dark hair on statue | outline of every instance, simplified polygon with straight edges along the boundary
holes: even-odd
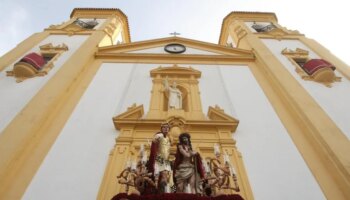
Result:
[[[190,149],[191,150],[192,150],[191,139],[191,137],[189,133],[181,133],[179,136],[179,143],[182,144],[183,144],[183,138],[185,138],[185,136],[188,140],[189,145]]]

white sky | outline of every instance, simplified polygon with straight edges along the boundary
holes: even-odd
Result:
[[[346,47],[350,46],[350,37],[347,35],[350,31],[350,27],[347,23],[350,18],[349,6],[346,0],[320,1],[292,0],[294,1],[269,0],[155,0],[37,0],[0,0],[0,24],[2,25],[0,31],[0,55],[4,54],[13,48],[20,42],[36,32],[40,32],[45,28],[52,24],[58,24],[69,19],[70,12],[76,7],[93,7],[120,8],[128,17],[132,42],[136,41],[167,37],[170,37],[169,33],[174,31],[180,32],[182,37],[209,42],[217,44],[223,18],[232,11],[249,11],[272,12],[276,13],[280,24],[290,29],[299,31],[308,37],[316,40],[349,65],[350,63],[350,57]]]

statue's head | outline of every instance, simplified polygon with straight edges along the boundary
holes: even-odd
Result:
[[[172,83],[172,87],[175,88],[177,87],[177,83],[175,81]]]
[[[161,132],[167,134],[169,132],[170,128],[170,127],[169,123],[165,122],[166,123],[162,123],[161,126]]]
[[[191,146],[191,142],[190,138],[191,138],[190,134],[186,133],[183,133],[179,135],[179,143],[182,144]]]

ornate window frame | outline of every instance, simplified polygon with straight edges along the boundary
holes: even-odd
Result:
[[[68,51],[68,47],[66,44],[62,43],[61,45],[53,46],[52,43],[50,43],[40,46],[39,45],[40,50],[39,54],[44,58],[49,58],[49,59],[40,70],[38,70],[33,67],[29,64],[21,62],[19,62],[15,63],[13,68],[11,71],[7,71],[7,76],[12,76],[16,78],[16,82],[21,82],[29,78],[32,78],[38,76],[44,76],[48,74],[50,70],[54,67],[54,61],[55,61],[61,56],[63,52]]]
[[[341,77],[337,77],[334,72],[328,71],[326,75],[323,73],[322,75],[316,74],[309,75],[303,68],[303,66],[299,64],[301,63],[305,63],[312,59],[310,58],[309,57],[309,52],[306,50],[299,48],[297,48],[294,50],[286,48],[281,51],[281,54],[287,57],[291,63],[295,66],[295,70],[303,80],[305,80],[317,82],[322,84],[326,86],[327,87],[332,87],[332,83],[341,81]]]

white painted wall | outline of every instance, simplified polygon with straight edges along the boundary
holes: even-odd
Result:
[[[45,39],[36,46],[30,50],[20,57],[17,61],[13,63],[0,73],[0,135],[3,130],[14,118],[25,106],[31,99],[55,74],[65,62],[77,49],[87,38],[87,36],[75,36],[55,35],[51,35]],[[69,50],[63,53],[54,63],[55,67],[45,76],[28,79],[20,83],[16,83],[15,78],[6,76],[6,71],[12,70],[14,63],[18,62],[23,56],[31,52],[40,52],[39,47],[40,46],[48,43],[52,43],[54,45],[58,45],[64,43],[68,46]]]
[[[164,46],[160,47],[158,47],[147,49],[140,50],[127,52],[128,53],[149,53],[166,54],[171,54],[164,50]],[[186,51],[183,53],[181,54],[193,54],[210,55],[221,55],[213,52],[212,52],[201,50],[189,47],[186,47]]]
[[[112,117],[125,111],[130,105],[126,102],[134,102],[138,104],[143,102],[143,100],[149,101],[151,86],[151,81],[149,77],[150,68],[146,65],[141,67],[134,64],[107,64],[102,65],[78,104],[72,114],[38,171],[27,190],[23,198],[28,200],[37,199],[69,199],[80,200],[96,199],[107,163],[109,152],[113,147],[115,143],[115,139],[118,133],[115,129],[112,121]]]
[[[147,114],[149,107],[152,84],[149,72],[159,66],[172,66],[172,64],[124,64],[110,63],[103,64],[72,114],[58,138],[48,154],[24,195],[24,199],[95,199],[100,185],[107,162],[109,152],[113,147],[117,133],[112,122],[112,116],[125,112],[131,103],[143,104]],[[276,114],[247,66],[199,65],[180,64],[184,67],[192,67],[202,72],[202,76],[199,81],[203,110],[206,115],[209,106],[219,105],[227,113],[239,119],[240,123],[234,136],[239,150],[242,154],[255,199],[308,199],[325,199],[320,189]]]
[[[250,71],[247,67],[228,67],[222,66],[220,68],[228,93],[231,102],[234,106],[240,123],[234,136],[237,142],[238,149],[242,154],[244,162],[255,199],[287,200],[298,199],[308,200],[313,199],[321,200],[325,198],[317,183],[292,141],[289,135],[279,119],[271,105]]]
[[[349,80],[337,71],[335,71],[336,75],[342,77],[342,82],[335,82],[331,88],[329,88],[319,83],[311,81],[306,81],[301,78],[295,71],[295,66],[280,52],[286,47],[293,50],[300,48],[309,51],[309,58],[321,58],[305,45],[301,42],[297,40],[281,40],[281,41],[270,39],[263,39],[262,41],[286,68],[291,74],[295,78],[323,109],[349,139],[350,139],[350,125],[349,121],[350,117],[350,84]]]

